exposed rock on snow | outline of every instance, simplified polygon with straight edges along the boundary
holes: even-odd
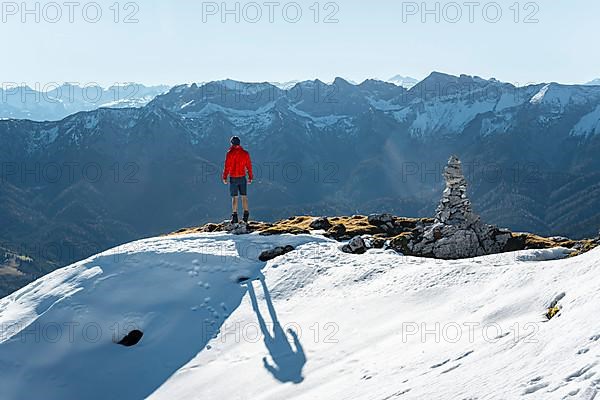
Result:
[[[346,253],[353,254],[364,254],[367,250],[375,248],[383,248],[385,245],[385,240],[381,238],[366,235],[364,236],[356,236],[351,239],[348,243],[342,246],[342,251]]]
[[[279,246],[272,249],[263,251],[260,255],[259,258],[260,261],[266,262],[288,253],[294,250],[295,249],[294,247],[290,245],[285,245],[287,246]]]
[[[387,233],[391,233],[396,234],[404,230],[402,226],[398,226],[394,221],[394,217],[390,214],[384,213],[386,214],[373,214],[368,217],[368,221],[370,224],[378,227]]]
[[[242,234],[246,234],[250,233],[250,229],[246,223],[235,223],[237,224],[226,223],[225,227],[225,231],[229,232],[230,233],[238,235]]]
[[[473,212],[470,201],[467,195],[467,184],[462,171],[461,162],[456,156],[452,156],[449,160],[444,172],[446,187],[436,213],[434,224],[427,227],[421,235],[413,236],[407,243],[407,247],[412,254],[447,259],[458,259],[498,253],[503,252],[512,235],[510,231],[501,229],[481,222],[480,217]]]
[[[346,253],[355,254],[364,254],[368,249],[367,245],[361,236],[356,236],[347,243],[346,245],[342,246],[342,250]]]

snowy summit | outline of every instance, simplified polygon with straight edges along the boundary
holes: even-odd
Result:
[[[24,399],[246,399],[517,399],[523,394],[532,399],[593,399],[599,390],[600,324],[594,316],[600,299],[600,248],[570,259],[566,249],[531,250],[453,261],[408,257],[391,250],[372,249],[361,255],[343,253],[339,243],[314,230],[311,234],[265,236],[258,234],[197,233],[145,239],[116,248],[51,273],[0,301],[0,399]],[[257,260],[262,252],[280,246],[293,246],[293,251],[266,262]]]

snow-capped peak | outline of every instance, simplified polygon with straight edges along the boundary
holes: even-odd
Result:
[[[398,86],[404,87],[405,89],[409,89],[416,85],[419,81],[416,79],[411,77],[399,75],[396,75],[386,80],[386,81],[394,84]]]
[[[283,90],[287,90],[291,89],[297,84],[301,81],[298,80],[290,80],[292,81],[280,82],[269,82],[273,85]]]

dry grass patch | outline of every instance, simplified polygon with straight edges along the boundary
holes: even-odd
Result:
[[[303,234],[310,233],[310,225],[314,219],[313,217],[305,216],[299,216],[295,217],[292,217],[285,220],[281,220],[273,224],[256,229],[261,235],[292,234]]]
[[[555,306],[548,309],[545,315],[546,315],[547,319],[550,320],[554,317],[560,312],[560,308],[557,306]]]
[[[549,238],[545,238],[534,234],[527,233],[523,236],[525,249],[544,249],[558,247],[560,246],[565,247],[569,247],[564,243],[560,243],[556,241]]]
[[[583,240],[573,240],[569,239],[565,240],[559,240],[551,238],[542,237],[531,233],[513,233],[513,237],[522,241],[523,245],[523,249],[546,249],[559,247],[563,247],[575,250],[570,256],[573,257],[585,253],[599,246],[594,240],[585,239]]]
[[[383,232],[378,226],[372,225],[368,222],[368,217],[356,215],[357,216],[343,217],[338,217],[330,218],[329,221],[334,225],[340,224],[344,226],[346,230],[344,235],[351,237],[363,235],[374,235]]]

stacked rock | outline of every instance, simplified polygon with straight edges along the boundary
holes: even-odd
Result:
[[[406,244],[412,255],[427,256],[446,259],[455,259],[472,257],[502,252],[512,236],[510,231],[482,223],[478,215],[474,213],[467,195],[467,184],[462,171],[461,162],[456,156],[452,156],[449,160],[444,172],[446,187],[436,212],[435,223],[425,228],[423,233],[417,232]]]
[[[467,183],[464,177],[460,160],[456,156],[452,156],[449,160],[444,172],[444,177],[446,182],[446,186],[435,216],[436,222],[451,225],[457,225],[465,227],[474,225],[480,223],[480,219],[477,215],[473,213],[471,203],[467,195]]]

